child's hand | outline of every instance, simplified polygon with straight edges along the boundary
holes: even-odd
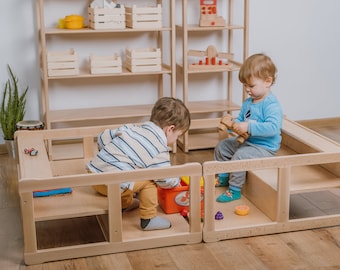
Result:
[[[233,125],[233,129],[236,133],[240,135],[241,134],[243,134],[247,132],[248,130],[248,122],[235,122]]]

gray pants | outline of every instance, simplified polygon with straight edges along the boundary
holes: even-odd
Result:
[[[267,157],[271,157],[276,155],[277,153],[269,150],[250,143],[246,141],[242,144],[239,144],[236,137],[232,137],[223,140],[219,142],[219,144],[215,147],[214,154],[215,160],[220,161],[240,160],[249,159],[262,158]],[[229,181],[229,187],[233,188],[233,186],[235,190],[240,190],[245,182],[246,180],[246,170],[241,172],[234,172],[230,174]]]

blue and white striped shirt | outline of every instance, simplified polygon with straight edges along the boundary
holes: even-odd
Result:
[[[113,130],[105,129],[98,137],[98,145],[100,150],[98,153],[88,165],[88,169],[92,172],[99,173],[119,170],[124,171],[145,168],[166,167],[171,166],[170,161],[169,149],[167,145],[167,139],[162,129],[151,121],[149,121],[139,125],[131,124],[127,124]],[[158,185],[163,188],[172,188],[178,185],[180,180],[177,178],[169,178],[160,180],[153,179],[156,183]],[[133,182],[126,182],[121,184],[121,189],[124,190],[128,188],[133,190]]]

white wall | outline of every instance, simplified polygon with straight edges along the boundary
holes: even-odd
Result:
[[[290,118],[296,120],[335,117],[339,117],[338,106],[340,95],[337,88],[339,83],[340,43],[340,17],[337,13],[340,9],[340,0],[250,0],[250,11],[249,54],[264,52],[271,56],[276,63],[279,70],[277,84],[272,88],[281,101],[285,114]],[[39,106],[40,102],[39,93],[40,84],[37,52],[35,22],[35,11],[34,0],[0,0],[1,7],[0,12],[1,19],[0,28],[1,39],[0,44],[0,78],[1,92],[7,76],[7,64],[10,64],[23,86],[28,85],[30,86],[26,119],[40,119]]]
[[[340,92],[338,88],[340,72],[340,55],[339,51],[340,45],[340,17],[337,13],[340,9],[340,1],[336,0],[283,0],[250,0],[250,54],[256,52],[264,52],[269,54],[276,63],[279,71],[277,83],[274,89],[281,101],[286,115],[295,120],[335,117],[340,116],[339,105]]]

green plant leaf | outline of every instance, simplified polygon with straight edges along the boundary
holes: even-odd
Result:
[[[26,110],[26,98],[29,87],[28,86],[20,93],[21,91],[19,87],[19,81],[13,72],[10,66],[7,65],[9,73],[9,77],[4,87],[4,91],[2,97],[0,113],[0,118],[1,126],[4,136],[5,140],[14,140],[14,134],[16,130],[16,124],[20,121],[22,121],[25,115]]]

